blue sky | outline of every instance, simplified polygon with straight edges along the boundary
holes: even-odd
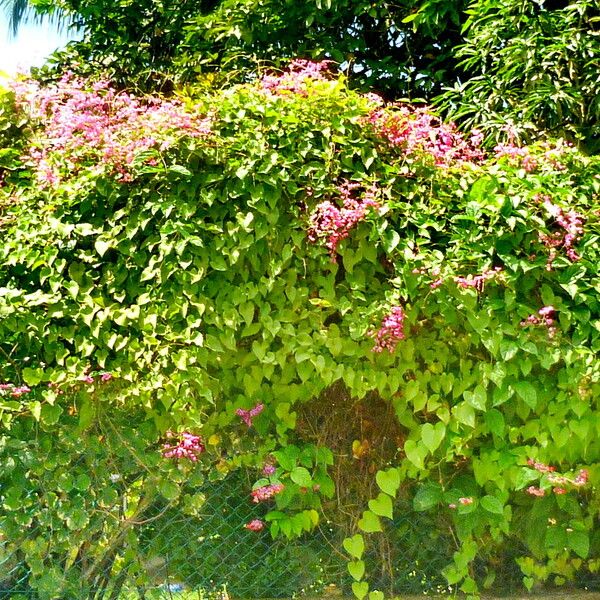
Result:
[[[33,66],[41,66],[46,58],[56,49],[64,46],[74,35],[66,31],[58,33],[54,24],[28,24],[22,26],[16,38],[9,37],[8,18],[0,7],[0,70],[14,75],[19,68],[26,70]]]

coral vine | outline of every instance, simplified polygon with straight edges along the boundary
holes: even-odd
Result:
[[[256,532],[261,531],[264,527],[265,525],[263,521],[259,519],[253,519],[253,520],[246,524],[244,526],[245,529]]]
[[[13,87],[18,104],[29,112],[33,119],[44,121],[45,126],[36,148],[31,149],[29,156],[40,184],[53,187],[60,183],[60,162],[71,172],[76,172],[83,166],[102,166],[119,175],[122,181],[132,181],[132,164],[143,153],[151,150],[162,152],[182,136],[203,137],[210,133],[210,121],[205,116],[189,111],[180,101],[157,98],[139,99],[125,92],[116,92],[107,81],[96,82],[90,90],[87,83],[67,74],[54,86],[42,87],[36,82],[27,80],[14,82]],[[155,159],[147,155],[144,161],[151,164]]]
[[[496,267],[489,270],[484,270],[480,275],[469,275],[466,277],[455,277],[455,281],[459,287],[464,288],[462,289],[472,288],[481,293],[483,291],[486,281],[494,278],[502,271],[502,267]]]
[[[536,326],[546,327],[548,331],[548,335],[551,337],[555,336],[557,330],[554,324],[556,317],[556,309],[552,306],[545,306],[538,310],[538,315],[530,315],[519,323],[521,327]]]
[[[8,394],[13,397],[17,398],[32,391],[27,385],[16,386],[11,383],[2,383],[0,386],[0,396],[4,394]]]
[[[556,224],[563,230],[549,234],[539,233],[539,240],[550,250],[546,268],[551,270],[559,248],[563,249],[570,261],[575,262],[579,260],[580,256],[574,248],[583,233],[583,216],[575,211],[570,211],[566,213],[557,205],[552,202],[548,196],[543,198],[543,205],[549,215],[554,219]]]
[[[260,80],[260,85],[263,90],[271,94],[276,95],[295,94],[303,96],[307,96],[310,82],[315,81],[326,81],[330,79],[326,75],[329,69],[330,61],[324,61],[316,62],[301,59],[297,59],[290,62],[287,71],[277,75],[264,75]]]
[[[373,334],[376,341],[373,352],[379,353],[387,349],[390,353],[394,352],[399,341],[405,339],[404,326],[405,314],[402,306],[394,306],[389,313],[383,320],[380,329]]]
[[[253,418],[262,412],[264,408],[264,404],[258,404],[249,410],[239,408],[235,411],[237,416],[241,418],[248,427],[251,427],[253,422]]]
[[[458,132],[453,124],[445,124],[427,108],[414,108],[406,106],[399,106],[393,113],[381,108],[377,108],[371,111],[366,121],[376,134],[384,138],[393,146],[401,147],[408,156],[423,153],[430,155],[438,166],[449,166],[454,163],[469,162],[480,162],[483,158],[483,153],[479,146],[482,140],[481,134],[474,129],[469,139]]]
[[[167,438],[177,443],[164,443],[162,452],[163,458],[174,458],[176,459],[185,458],[193,462],[197,461],[199,455],[206,450],[201,437],[188,432],[184,432],[177,434],[170,431],[166,433]]]
[[[528,459],[527,464],[544,476],[545,480],[552,485],[552,491],[554,494],[561,495],[568,493],[568,489],[564,486],[571,486],[578,488],[587,484],[590,475],[586,469],[580,469],[578,473],[575,477],[570,477],[556,473],[556,468],[534,460],[535,459]],[[531,495],[538,497],[543,497],[547,491],[543,486],[537,487],[532,485],[527,488],[526,492]]]
[[[264,486],[254,489],[251,493],[253,503],[258,503],[262,501],[266,501],[270,499],[274,496],[282,492],[284,488],[283,484],[272,484]]]
[[[516,146],[512,140],[507,143],[498,144],[494,149],[496,158],[508,157],[509,161],[520,166],[527,172],[531,172],[537,168],[538,164],[537,160],[530,154],[529,148]]]
[[[355,196],[356,190],[360,188],[359,184],[345,181],[341,184],[338,189],[342,202],[342,209],[329,201],[325,201],[319,204],[311,216],[308,234],[308,240],[314,243],[321,239],[325,239],[325,245],[328,249],[333,262],[335,262],[338,245],[344,239],[348,237],[350,230],[365,218],[369,209],[379,209],[379,203],[375,200],[377,192],[375,187],[369,188],[359,200]]]

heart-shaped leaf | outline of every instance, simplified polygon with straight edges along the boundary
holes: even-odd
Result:
[[[390,496],[395,497],[397,491],[400,485],[400,474],[398,469],[392,468],[385,471],[378,471],[376,475],[376,482],[381,490]]]
[[[514,384],[514,388],[518,395],[532,410],[535,409],[537,402],[537,391],[535,387],[529,382],[522,381]]]
[[[369,600],[384,600],[384,593],[378,590],[372,590],[374,591],[369,592]]]
[[[485,414],[485,421],[488,427],[493,434],[500,437],[504,434],[505,424],[505,420],[503,414],[499,410],[495,409],[489,409]]]
[[[359,559],[362,557],[365,548],[363,536],[359,534],[343,539],[343,545],[344,549],[353,557]]]
[[[369,590],[368,582],[363,581],[361,582],[352,582],[352,590],[354,594],[358,600],[363,600],[366,596]]]
[[[590,545],[588,533],[584,531],[573,531],[567,533],[569,547],[580,557],[584,559],[588,557]]]
[[[378,532],[382,531],[381,523],[377,515],[370,511],[364,511],[362,518],[358,522],[358,527],[362,530],[368,533]]]
[[[110,243],[106,241],[98,239],[94,242],[94,246],[98,254],[102,257],[107,251],[110,247]]]
[[[430,423],[424,424],[421,430],[421,438],[423,443],[432,454],[440,445],[445,436],[446,430],[444,423],[438,422],[435,426]]]
[[[370,510],[377,515],[393,519],[393,508],[392,501],[391,497],[384,493],[380,493],[377,498],[369,501],[368,504]]]
[[[503,515],[504,513],[504,508],[503,504],[497,497],[490,495],[485,495],[481,500],[481,506],[487,511],[494,514]]]
[[[474,408],[478,410],[484,411],[486,407],[487,394],[485,389],[482,385],[478,385],[473,391],[465,391],[463,396],[468,403]]]
[[[290,474],[291,480],[298,485],[304,487],[310,487],[312,484],[312,480],[311,476],[309,472],[306,468],[302,467],[295,467]]]
[[[427,448],[423,445],[418,443],[413,440],[407,440],[405,443],[404,448],[406,456],[410,462],[414,464],[418,469],[424,469],[424,461],[428,453]]]
[[[348,563],[347,567],[350,574],[356,581],[360,581],[363,577],[365,572],[365,563],[360,560],[358,561],[353,561]]]
[[[432,508],[444,500],[441,486],[439,484],[431,483],[427,483],[419,488],[413,500],[413,506],[416,511],[425,511]]]

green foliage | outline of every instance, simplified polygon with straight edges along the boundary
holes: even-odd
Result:
[[[449,131],[391,108],[383,109],[338,81],[306,80],[299,91],[267,91],[257,82],[187,101],[188,110],[210,116],[211,133],[204,136],[173,135],[165,146],[136,156],[126,180],[90,152],[51,156],[61,175],[56,185],[41,185],[26,157],[16,171],[3,168],[0,252],[0,377],[36,388],[30,395],[0,396],[4,443],[27,447],[33,430],[62,432],[69,453],[80,434],[95,431],[105,415],[132,415],[140,436],[125,442],[159,470],[149,474],[148,485],[169,502],[185,494],[186,466],[164,465],[154,444],[168,429],[201,433],[211,449],[205,468],[221,474],[240,466],[260,467],[271,456],[278,461],[274,480],[284,485],[268,518],[272,535],[296,536],[316,526],[324,503],[333,493],[331,451],[305,441],[297,411],[336,382],[343,382],[353,399],[375,394],[391,406],[402,434],[395,461],[374,476],[379,490],[364,502],[358,527],[367,534],[392,525],[393,499],[401,487],[415,484],[414,508],[441,512],[460,544],[444,576],[470,594],[476,593],[474,558],[493,561],[508,546],[529,548],[520,563],[527,577],[569,576],[599,554],[590,533],[597,515],[599,398],[598,205],[600,162],[561,142],[543,142],[480,158],[435,158],[430,147],[442,148]],[[378,206],[365,212],[333,251],[307,236],[325,202],[340,208],[345,182],[355,183],[361,198],[373,193]],[[63,540],[87,527],[91,509],[85,477],[69,473],[68,491],[78,498],[58,527]],[[404,335],[393,352],[373,353],[374,336],[392,307],[403,306]],[[18,462],[1,472],[3,504],[19,505],[32,468]],[[356,597],[380,598],[363,579],[363,538],[355,536],[345,541]],[[528,465],[528,459],[555,465],[571,482],[582,467],[589,471],[589,484],[554,494],[552,481]],[[421,127],[418,145],[397,144],[373,123],[383,110],[386,126]],[[49,124],[32,119],[23,136],[24,149],[42,144]],[[567,243],[560,220],[579,217],[584,228]],[[35,548],[29,564],[38,564],[39,586],[50,585],[51,563],[35,563]],[[115,379],[107,389],[99,380],[81,382],[90,371],[109,371]],[[265,406],[248,428],[235,413],[260,404]],[[42,485],[48,498],[63,484],[53,478]],[[552,307],[552,328],[539,316],[542,307]],[[543,499],[525,492],[537,480]],[[30,524],[31,515],[14,519],[12,527]],[[4,95],[4,110],[11,111],[12,98]],[[45,434],[51,447],[63,442]]]
[[[464,26],[466,41],[456,53],[467,76],[443,96],[441,103],[454,118],[460,118],[467,127],[482,127],[494,137],[502,137],[502,129],[508,127],[524,139],[528,139],[534,127],[582,140],[588,151],[597,152],[600,114],[600,102],[597,91],[600,43],[600,12],[596,0],[548,1],[533,1],[524,3],[519,0],[475,0],[467,11],[469,17]]]
[[[398,3],[375,3],[362,0],[312,0],[305,2],[263,0],[223,1],[207,0],[116,2],[106,0],[61,0],[58,4],[67,13],[76,16],[85,33],[83,41],[72,45],[60,57],[61,63],[80,72],[92,73],[98,69],[109,69],[112,79],[152,90],[172,82],[195,82],[199,79],[227,81],[233,78],[239,80],[255,73],[258,65],[280,65],[282,60],[299,56],[321,59],[327,58],[342,64],[357,85],[363,88],[373,87],[393,97],[429,97],[454,78],[455,62],[451,55],[452,48],[460,41],[461,14],[466,2],[462,0],[404,0]]]

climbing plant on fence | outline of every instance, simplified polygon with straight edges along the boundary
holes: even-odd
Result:
[[[453,562],[443,570],[448,582],[473,595],[494,580],[494,566],[509,548],[517,549],[526,587],[547,579],[558,583],[599,565],[597,522],[599,362],[598,231],[599,162],[559,140],[541,140],[524,148],[508,142],[485,153],[477,130],[464,137],[425,107],[386,105],[375,95],[360,95],[327,74],[327,64],[296,61],[286,73],[267,73],[255,82],[211,95],[137,98],[102,81],[82,81],[68,76],[52,87],[19,80],[2,92],[0,175],[0,351],[2,444],[15,452],[0,468],[2,508],[8,528],[37,523],[80,553],[89,552],[88,539],[76,538],[98,514],[87,502],[88,473],[55,471],[79,439],[92,450],[107,434],[96,430],[106,417],[133,424],[122,448],[148,466],[148,489],[168,500],[194,504],[193,478],[245,467],[257,473],[248,501],[269,506],[266,517],[246,523],[255,534],[292,538],[312,530],[332,507],[336,484],[352,489],[356,503],[345,525],[352,534],[344,543],[356,597],[376,599],[382,594],[369,588],[363,555],[372,534],[392,526],[396,494],[408,489],[415,509],[439,513],[457,539]],[[41,551],[41,542],[20,547],[31,569],[30,582],[46,598],[66,587],[64,564]],[[353,438],[318,436],[310,418],[337,418],[333,431],[352,431]],[[37,490],[42,454],[56,474]],[[122,536],[130,514],[117,514],[113,523]],[[127,490],[136,506],[144,502],[142,490]],[[367,425],[354,433],[353,423],[368,413]],[[110,479],[111,465],[103,462],[99,476]],[[108,519],[91,535],[107,535]],[[41,501],[39,514],[25,510]]]

